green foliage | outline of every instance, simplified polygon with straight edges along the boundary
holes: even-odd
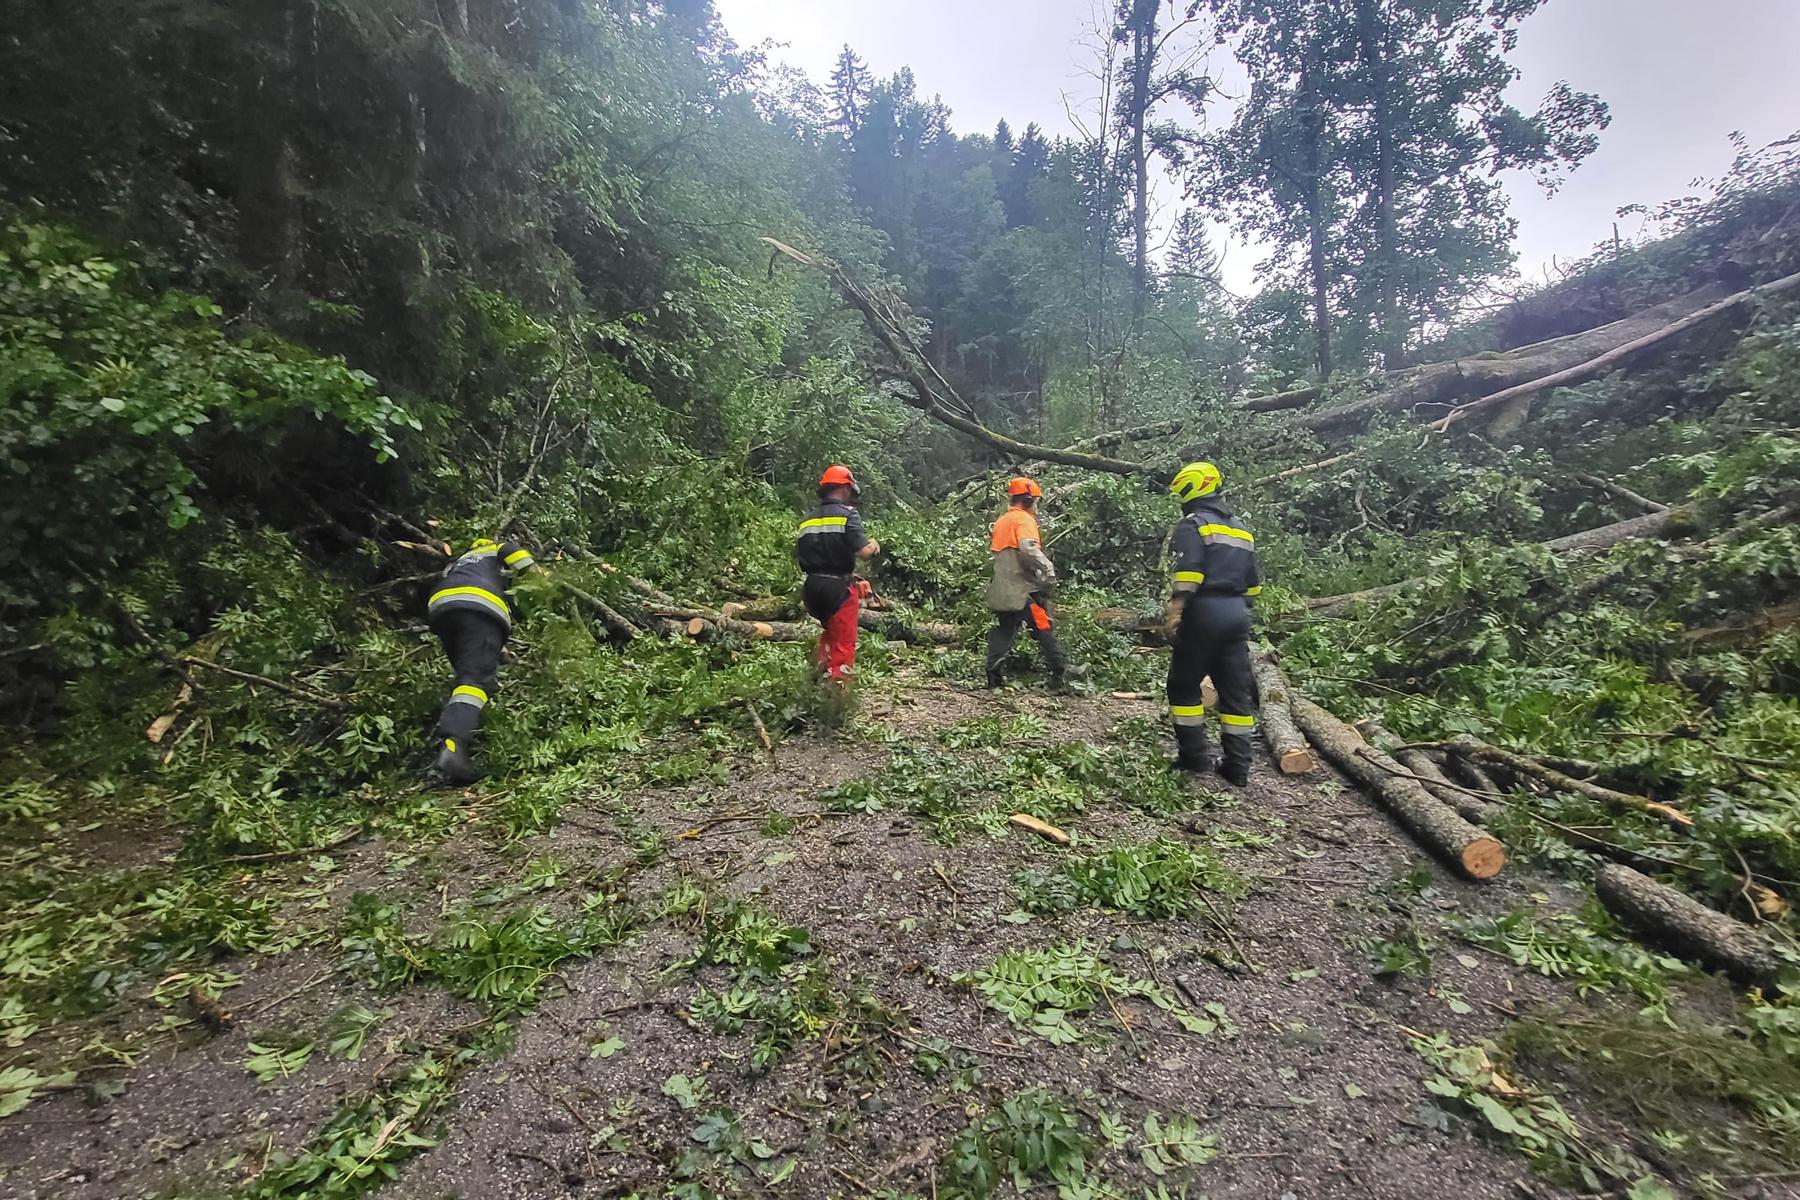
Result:
[[[564,960],[588,957],[599,947],[617,943],[628,934],[637,915],[632,906],[601,895],[589,896],[580,913],[561,922],[542,904],[485,919],[469,911],[452,914],[435,934],[407,933],[400,908],[366,892],[353,896],[344,919],[341,940],[347,965],[364,971],[377,986],[388,987],[429,979],[468,999],[479,1002],[495,1015],[511,1015],[534,1008],[541,999],[540,989]]]
[[[1680,959],[1651,953],[1635,943],[1602,933],[1595,923],[1608,930],[1612,924],[1597,912],[1588,917],[1564,913],[1537,914],[1527,910],[1517,910],[1494,917],[1466,918],[1455,925],[1458,935],[1471,942],[1499,952],[1518,964],[1548,976],[1572,979],[1581,993],[1607,989],[1634,992],[1650,1005],[1662,1005],[1670,998],[1668,980],[1693,974]]]
[[[1687,1015],[1557,1012],[1513,1024],[1506,1033],[1506,1046],[1520,1057],[1576,1073],[1609,1114],[1650,1132],[1660,1150],[1694,1168],[1693,1188],[1706,1196],[1724,1196],[1742,1189],[1725,1181],[1783,1174],[1800,1155],[1800,1017],[1790,994],[1752,1004],[1736,1021],[1722,1025]]]
[[[306,1197],[353,1197],[367,1194],[399,1177],[399,1162],[437,1143],[433,1130],[433,1118],[451,1094],[457,1073],[477,1057],[477,1051],[464,1049],[444,1057],[428,1052],[414,1059],[408,1067],[388,1073],[391,1081],[380,1089],[345,1102],[321,1131],[299,1153],[275,1152],[253,1182],[235,1194],[245,1200],[277,1200]]]
[[[1425,1081],[1426,1090],[1444,1104],[1427,1104],[1420,1113],[1427,1123],[1447,1128],[1450,1113],[1472,1119],[1484,1134],[1523,1153],[1537,1169],[1555,1179],[1576,1183],[1595,1193],[1616,1185],[1629,1185],[1656,1178],[1642,1161],[1620,1151],[1595,1145],[1556,1099],[1544,1093],[1522,1089],[1498,1070],[1490,1055],[1496,1051],[1490,1044],[1454,1045],[1446,1033],[1414,1040],[1413,1047],[1438,1073]]]
[[[1002,952],[990,969],[958,975],[956,982],[977,989],[987,1000],[988,1004],[1015,1024],[1059,1045],[1080,1041],[1084,1034],[1068,1019],[1104,1006],[1111,1012],[1116,999],[1143,998],[1170,1015],[1185,1031],[1209,1034],[1219,1028],[1221,1013],[1209,1018],[1196,1016],[1152,982],[1134,979],[1111,967],[1079,945]]]
[[[957,1136],[944,1153],[942,1165],[947,1196],[979,1200],[995,1195],[1009,1181],[1021,1194],[1039,1183],[1070,1187],[1085,1183],[1090,1157],[1096,1152],[1093,1140],[1081,1129],[1076,1115],[1065,1099],[1041,1088],[1008,1097],[985,1115],[974,1119]]]
[[[1119,845],[1090,855],[1077,857],[1053,870],[1027,869],[1014,878],[1015,891],[1021,907],[1032,912],[1063,912],[1084,903],[1156,919],[1189,916],[1205,908],[1198,891],[1203,889],[1234,898],[1248,891],[1248,880],[1222,863],[1211,851],[1162,837],[1147,843]]]

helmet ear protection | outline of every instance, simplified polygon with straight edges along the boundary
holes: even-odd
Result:
[[[849,488],[852,498],[860,495],[860,488],[850,469],[842,464],[832,464],[823,473],[819,482],[819,487],[843,486]]]
[[[1181,468],[1170,481],[1169,492],[1184,502],[1211,495],[1218,490],[1222,483],[1222,475],[1216,466],[1207,462],[1192,462]]]

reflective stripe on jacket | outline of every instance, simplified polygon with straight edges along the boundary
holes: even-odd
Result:
[[[512,613],[503,595],[507,587],[507,576],[534,565],[534,559],[527,549],[513,542],[481,546],[462,554],[445,572],[438,588],[428,600],[428,613],[433,616],[455,609],[481,612],[496,618],[510,630]]]
[[[1254,596],[1260,593],[1260,578],[1253,537],[1230,511],[1213,499],[1192,502],[1172,534],[1170,545],[1171,593],[1175,595],[1190,593]]]
[[[851,575],[856,567],[859,553],[869,542],[855,507],[839,503],[823,503],[803,519],[797,532],[795,554],[800,569],[807,574],[824,574]]]
[[[1055,568],[1042,549],[1039,526],[1033,512],[1014,505],[994,523],[990,541],[992,575],[987,590],[987,602],[991,610],[999,612],[1014,612],[1027,608],[1033,594],[1055,580]]]

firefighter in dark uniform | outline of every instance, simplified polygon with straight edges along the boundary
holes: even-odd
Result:
[[[484,710],[495,690],[498,666],[511,629],[512,613],[505,595],[508,579],[535,565],[531,553],[519,544],[480,538],[448,568],[428,601],[428,624],[441,641],[454,673],[455,685],[440,714],[435,736],[439,746],[435,769],[444,784],[464,787],[478,777],[471,760],[472,745],[481,727]]]
[[[857,564],[879,552],[879,544],[867,536],[856,508],[851,503],[861,491],[849,467],[834,463],[822,474],[818,488],[819,505],[802,520],[796,540],[796,561],[805,575],[802,596],[805,607],[823,626],[815,662],[827,681],[844,686],[854,665],[861,600],[868,594],[868,583],[854,576]]]
[[[1167,682],[1167,697],[1176,738],[1179,768],[1199,772],[1210,770],[1201,684],[1209,675],[1218,696],[1222,756],[1217,766],[1220,776],[1242,788],[1249,778],[1257,701],[1249,654],[1251,599],[1261,591],[1253,538],[1221,498],[1222,475],[1212,463],[1194,462],[1177,471],[1169,490],[1183,502],[1183,515],[1172,535],[1169,548],[1173,583],[1163,628],[1173,637],[1173,648]]]

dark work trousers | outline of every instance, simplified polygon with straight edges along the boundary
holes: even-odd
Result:
[[[1206,759],[1207,744],[1201,682],[1209,675],[1217,693],[1223,764],[1250,765],[1257,699],[1248,646],[1251,627],[1249,603],[1243,597],[1197,593],[1189,596],[1177,629],[1167,681],[1167,695],[1180,758],[1185,766],[1202,766]]]
[[[484,710],[496,687],[497,672],[509,631],[500,620],[487,614],[466,609],[450,609],[431,619],[430,627],[439,638],[450,661],[455,679],[454,689],[442,709],[437,728],[437,738],[470,739],[480,730]]]
[[[1054,679],[1062,677],[1065,669],[1065,657],[1054,632],[1048,598],[1043,592],[1034,592],[1027,607],[1014,611],[995,613],[996,623],[989,633],[987,641],[986,673],[989,684],[997,684],[1002,676],[1002,666],[1014,646],[1021,625],[1025,626],[1038,644],[1045,668]]]

